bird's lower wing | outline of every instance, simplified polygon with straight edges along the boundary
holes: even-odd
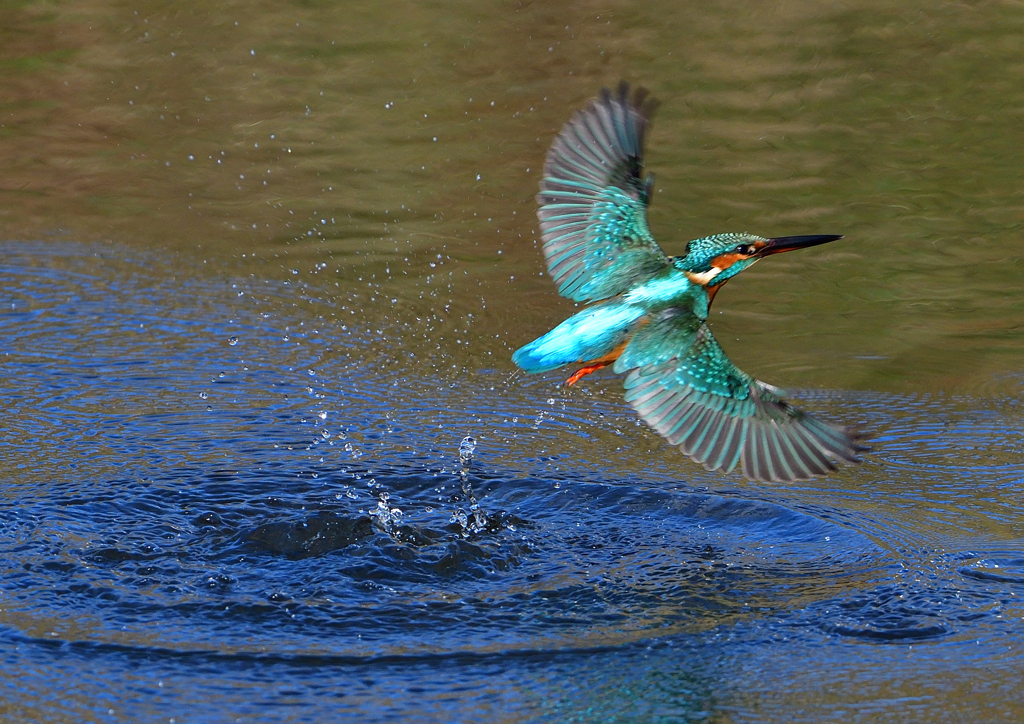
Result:
[[[637,332],[614,367],[617,372],[630,371],[625,381],[626,398],[643,420],[675,446],[708,469],[729,472],[739,465],[748,479],[785,482],[806,479],[835,470],[837,462],[858,462],[857,453],[865,449],[849,430],[819,420],[789,405],[768,386],[743,373],[729,360],[704,322],[679,310],[669,310]]]
[[[670,263],[648,230],[646,210],[650,200],[652,177],[642,178],[644,137],[654,105],[641,88],[632,95],[624,82],[614,94],[606,89],[566,124],[548,151],[538,200],[544,252],[549,271],[561,294],[575,301],[596,301],[619,294],[665,268]]]

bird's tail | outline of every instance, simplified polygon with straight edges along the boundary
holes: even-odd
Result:
[[[543,336],[518,349],[511,358],[520,368],[529,373],[545,372],[570,364],[597,360],[611,353],[629,337],[646,314],[645,310],[634,305],[613,302],[593,306],[574,315]]]

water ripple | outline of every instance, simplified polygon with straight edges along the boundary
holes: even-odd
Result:
[[[0,314],[10,341],[0,368],[14,383],[4,392],[7,485],[0,506],[0,625],[10,640],[92,656],[286,662],[296,665],[406,665],[599,655],[637,656],[650,647],[739,638],[750,655],[763,640],[839,641],[882,646],[917,641],[956,646],[973,637],[1013,637],[1024,567],[1018,526],[1021,438],[1018,406],[1007,400],[821,392],[798,394],[802,406],[829,418],[840,412],[874,436],[865,465],[799,485],[756,486],[704,472],[667,447],[623,404],[617,379],[597,377],[567,392],[554,376],[523,378],[491,370],[446,375],[417,365],[395,366],[377,332],[329,318],[318,290],[244,279],[190,278],[169,283],[175,273],[158,259],[131,260],[112,253],[45,254],[14,247],[6,259],[12,310]]]

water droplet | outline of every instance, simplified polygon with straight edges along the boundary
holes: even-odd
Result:
[[[473,456],[477,443],[474,437],[466,435],[461,442],[458,450],[460,463],[465,467],[471,464]]]
[[[200,392],[199,395],[200,399],[204,399],[204,400],[208,398],[208,394],[204,391],[202,392]]]

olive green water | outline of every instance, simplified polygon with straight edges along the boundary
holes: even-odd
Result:
[[[660,178],[651,224],[670,253],[698,235],[736,229],[760,233],[843,232],[845,245],[759,266],[721,304],[723,337],[742,337],[729,351],[764,376],[787,384],[880,390],[1008,392],[1000,376],[1018,369],[1021,316],[1019,229],[1024,216],[1020,136],[1024,99],[1019,87],[1021,15],[1014,5],[923,4],[896,9],[885,5],[782,2],[758,8],[724,2],[684,9],[671,4],[546,8],[531,4],[355,6],[312,3],[257,6],[13,3],[3,9],[3,224],[10,238],[94,239],[231,259],[256,254],[260,274],[282,273],[284,254],[303,270],[328,257],[348,284],[356,268],[394,265],[420,276],[429,253],[443,249],[459,268],[450,295],[460,310],[475,311],[477,282],[501,283],[485,321],[507,330],[511,301],[527,334],[568,310],[538,273],[533,197],[545,148],[563,121],[602,85],[624,78],[648,85],[664,102],[649,144],[649,166]]]
[[[131,447],[62,442],[65,408],[35,371],[82,359],[135,326],[114,324],[103,300],[122,294],[166,331],[183,364],[152,377],[154,390],[173,377],[194,398],[220,367],[240,375],[244,360],[216,357],[241,315],[228,299],[244,286],[281,338],[301,327],[314,352],[264,351],[268,389],[307,367],[351,371],[322,384],[357,389],[367,419],[406,419],[449,457],[467,432],[501,473],[548,467],[645,486],[722,492],[839,522],[885,552],[866,591],[899,599],[907,580],[934,579],[952,602],[975,567],[1010,569],[991,592],[997,625],[909,626],[907,636],[858,636],[867,624],[826,624],[808,640],[784,621],[794,607],[776,582],[753,623],[731,607],[684,630],[697,639],[659,639],[653,665],[631,632],[622,642],[602,630],[572,644],[613,650],[581,665],[545,634],[496,643],[482,663],[418,660],[351,676],[392,682],[386,693],[365,684],[344,703],[352,717],[421,716],[428,720],[1015,721],[1024,715],[1021,537],[1021,390],[1024,383],[1024,7],[1014,3],[743,2],[182,3],[0,2],[0,241],[11,242],[9,279],[23,276],[52,303],[13,289],[0,348],[26,362],[7,362],[7,418],[0,477],[12,491],[24,485],[46,510],[43,477],[57,485],[85,464],[98,488],[139,459]],[[841,243],[765,261],[731,283],[715,302],[714,331],[740,368],[799,394],[807,408],[866,428],[878,440],[864,467],[809,484],[766,488],[701,472],[636,424],[609,373],[568,394],[545,380],[517,378],[509,353],[573,311],[544,276],[533,200],[546,148],[563,123],[600,88],[624,79],[645,85],[663,102],[648,140],[647,168],[658,176],[650,226],[668,253],[681,253],[686,240],[725,230],[771,235],[842,233]],[[175,693],[157,693],[158,666],[125,690],[124,676],[140,666],[130,653],[112,663],[79,651],[57,661],[32,652],[60,615],[40,604],[36,624],[7,614],[6,717],[33,721],[88,720],[325,720],[317,702],[338,692],[301,665],[174,660]],[[140,477],[223,458],[241,470],[237,450],[261,447],[261,428],[227,422],[221,448],[187,451],[188,425],[172,429],[151,417],[141,430],[153,446]],[[97,373],[74,427],[103,429],[103,417],[170,410],[162,393],[123,395],[124,379]],[[368,446],[360,465],[394,465],[417,441]],[[465,688],[427,697],[417,687],[458,663]],[[315,654],[364,655],[342,633],[312,637]],[[281,708],[246,709],[249,693],[281,687]],[[130,643],[159,652],[185,638],[181,628]],[[830,611],[824,593],[799,604],[801,625]],[[828,587],[858,576],[856,541]],[[44,354],[48,339],[76,340],[75,355]],[[552,655],[508,664],[499,654],[525,648]],[[545,410],[558,409],[569,423],[536,433]],[[72,702],[60,694],[67,677],[89,670]],[[86,633],[54,638],[102,647],[110,638]],[[400,659],[414,635],[379,655]],[[469,625],[463,641],[443,652],[472,650]],[[186,358],[210,362],[189,378]],[[271,334],[250,320],[249,340]],[[233,399],[240,416],[254,398]],[[26,298],[36,317],[17,317]],[[970,622],[975,608],[947,617]]]

